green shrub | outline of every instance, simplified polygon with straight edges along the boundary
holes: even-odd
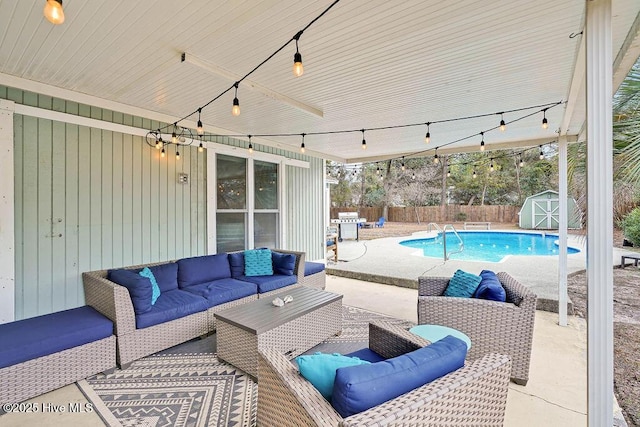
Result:
[[[625,238],[631,242],[635,247],[640,247],[640,208],[635,208],[624,218],[622,222],[622,226]]]
[[[464,212],[459,212],[456,216],[456,220],[459,221],[465,221],[467,218],[467,214]]]

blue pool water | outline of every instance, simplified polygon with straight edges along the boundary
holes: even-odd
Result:
[[[446,232],[447,251],[450,255],[450,259],[457,260],[499,262],[509,255],[525,255],[529,256],[546,255],[558,255],[558,235],[509,232],[485,232],[481,231],[467,232],[457,232],[464,243],[464,251],[453,254],[450,253],[459,250],[459,241],[453,232]],[[443,258],[443,236],[440,232],[437,237],[400,241],[401,245],[422,250],[422,256],[438,258]],[[578,253],[578,249],[568,247],[568,254]]]

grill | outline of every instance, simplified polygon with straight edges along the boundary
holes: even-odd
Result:
[[[366,218],[360,218],[358,212],[338,212],[338,219],[331,219],[331,224],[337,224],[339,232],[338,236],[338,240],[341,241],[344,239],[353,239],[358,240],[358,234],[359,224],[366,222]]]

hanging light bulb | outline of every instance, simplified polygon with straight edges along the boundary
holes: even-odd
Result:
[[[179,151],[176,151],[176,160],[180,160],[180,155]]]
[[[429,122],[425,124],[427,124],[427,131],[425,135],[425,143],[428,144],[430,143],[431,136],[430,135],[430,122]]]
[[[404,157],[403,155],[402,157],[401,170],[404,171],[405,171],[406,167],[405,168]]]
[[[491,158],[490,169],[491,172],[494,172],[495,168],[494,170],[493,158]]]
[[[161,136],[160,135],[158,140],[156,140],[155,148],[158,149],[162,148],[164,144],[164,142]]]
[[[540,149],[539,158],[541,161],[544,157],[544,154],[542,149],[542,145],[540,145],[539,147]]]
[[[473,169],[473,174],[472,176],[474,180],[475,178],[476,180],[477,176],[475,169]]]
[[[234,85],[235,89],[235,93],[233,101],[232,111],[232,115],[235,116],[239,116],[240,114],[240,110],[239,101],[237,97],[237,92],[239,83],[237,81]]]
[[[58,25],[64,23],[65,18],[62,4],[62,0],[47,0],[43,11],[45,18],[53,24]]]
[[[197,131],[197,134],[201,136],[204,134],[203,123],[202,125],[201,116],[201,108],[199,108],[198,111]]]
[[[203,152],[204,150],[203,142],[201,141],[199,144],[198,150],[199,152]]]
[[[248,149],[249,153],[252,154],[253,152],[253,147],[251,141],[252,136],[250,135],[248,135],[249,142]]]
[[[361,130],[363,139],[362,138],[362,143],[361,145],[363,150],[366,150],[367,146],[366,141],[364,136],[365,130],[366,129],[363,129]]]
[[[305,146],[304,139],[306,134],[304,133],[302,133],[301,136],[302,136],[302,140],[300,148],[300,152],[303,153],[305,152]]]
[[[165,156],[165,150],[163,147],[160,155],[163,159]]]
[[[524,164],[521,154],[519,156],[519,166],[522,167],[524,166]]]
[[[174,125],[172,133],[172,142],[173,144],[177,144],[178,141],[176,129],[177,129],[177,123],[174,123]]]
[[[499,127],[502,132],[504,132],[506,129],[506,124],[503,118],[503,113],[499,113],[501,114],[501,118]]]
[[[380,168],[378,165],[376,169],[376,174],[379,175],[380,175]]]
[[[480,151],[482,152],[486,151],[485,150],[484,133],[485,132],[480,132],[481,136]]]
[[[435,150],[434,158],[433,160],[434,164],[438,164],[439,162],[439,158],[437,152],[437,147]]]
[[[412,172],[412,180],[415,180],[416,178],[415,172]]]
[[[450,177],[451,175],[450,168],[448,168],[447,171],[447,177]]]
[[[546,117],[546,109],[544,109],[543,112],[542,127],[543,129],[547,129],[548,127],[548,121]]]
[[[294,76],[299,77],[304,74],[304,68],[302,62],[302,57],[298,49],[298,40],[302,33],[302,31],[298,32],[294,37],[296,45],[296,52],[294,55],[294,59],[293,72]]]

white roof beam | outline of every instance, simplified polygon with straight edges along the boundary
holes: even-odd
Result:
[[[627,76],[633,66],[640,56],[640,13],[638,13],[620,49],[617,54],[613,64],[613,93],[615,94],[623,81]]]

